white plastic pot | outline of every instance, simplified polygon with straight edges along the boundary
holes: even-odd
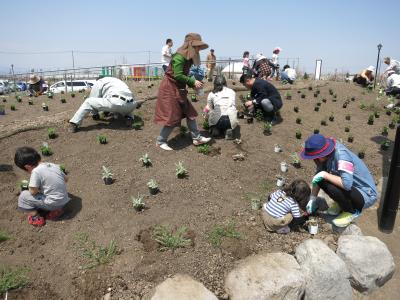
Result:
[[[318,224],[314,225],[310,224],[308,226],[308,230],[310,234],[314,235],[318,233]]]
[[[283,173],[284,171],[284,173],[288,171],[288,166],[286,162],[281,162],[280,164],[280,168]]]
[[[280,146],[275,146],[274,149],[275,154],[276,153],[280,153],[282,150]]]
[[[279,187],[280,187],[284,186],[285,182],[285,179],[283,178],[278,178],[277,181],[276,185]]]

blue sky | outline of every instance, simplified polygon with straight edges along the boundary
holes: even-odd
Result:
[[[148,50],[152,62],[160,62],[160,50],[167,37],[171,37],[175,42],[174,49],[178,48],[187,32],[198,32],[215,51],[217,57],[240,57],[245,49],[254,54],[261,52],[269,56],[275,46],[280,46],[283,50],[280,57],[300,58],[300,64],[307,72],[313,72],[315,60],[319,58],[323,59],[323,72],[344,71],[353,72],[376,63],[377,43],[383,43],[382,55],[400,59],[400,40],[399,36],[400,20],[400,1],[347,0],[323,1],[249,1],[205,0],[133,1],[123,0],[103,1],[85,0],[54,1],[43,0],[39,2],[21,0],[2,2],[0,23],[2,30],[0,46],[0,73],[8,72],[10,65],[14,64],[16,72],[26,71],[32,68],[45,70],[72,67],[71,49],[75,51],[75,66],[80,67],[118,64],[126,62],[131,64],[148,62]],[[12,52],[36,53],[48,52],[43,54],[12,54]],[[116,52],[114,53],[82,53],[91,52]]]

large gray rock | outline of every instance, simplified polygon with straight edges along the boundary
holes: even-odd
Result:
[[[178,274],[170,278],[167,279],[163,282],[155,287],[154,291],[143,298],[145,300],[185,300],[189,299],[194,300],[218,300],[218,298],[211,292],[201,283],[195,280],[191,277],[187,275],[182,274]]]
[[[350,224],[345,228],[341,234],[344,235],[358,235],[362,236],[363,235],[361,230],[358,226],[354,224]]]
[[[225,288],[229,296],[229,300],[271,300],[284,299],[288,300],[295,299],[301,299],[304,293],[305,285],[305,279],[301,272],[300,267],[293,256],[283,253],[263,253],[254,256],[250,256],[238,262],[237,266],[228,274],[225,280]]]
[[[342,300],[352,299],[352,289],[349,280],[350,274],[345,264],[323,241],[316,239],[310,239],[297,246],[295,256],[300,266],[302,271],[306,278],[306,282],[305,299],[314,300],[324,299],[327,300],[333,299]]]
[[[339,239],[337,253],[346,264],[351,276],[350,281],[353,287],[359,291],[364,293],[368,293],[385,284],[392,276],[395,270],[395,265],[393,257],[385,244],[375,237],[354,235],[342,235]]]

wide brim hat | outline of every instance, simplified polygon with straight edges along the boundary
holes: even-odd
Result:
[[[375,71],[375,67],[374,66],[370,66],[365,70],[373,72]]]
[[[305,142],[304,147],[300,153],[301,159],[314,159],[321,158],[327,156],[332,153],[335,149],[336,145],[336,139],[328,138],[320,134],[314,134],[308,138]]]
[[[202,41],[201,36],[200,34],[194,33],[190,33],[185,36],[185,43],[191,43],[191,46],[196,46],[200,48],[200,50],[208,49],[209,45]]]
[[[36,75],[30,75],[30,80],[29,78],[28,84],[35,84],[39,82],[40,81],[40,77]]]

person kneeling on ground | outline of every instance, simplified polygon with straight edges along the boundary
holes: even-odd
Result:
[[[400,75],[395,73],[394,71],[389,71],[388,74],[387,82],[387,86],[385,91],[387,96],[392,96],[398,99],[400,99]],[[396,106],[400,106],[400,101],[398,100],[386,106],[386,108],[390,109],[395,107]]]
[[[225,139],[233,139],[234,135],[233,130],[237,127],[238,123],[237,119],[236,100],[236,93],[231,89],[227,87],[227,83],[225,77],[221,75],[215,77],[214,83],[214,87],[213,91],[209,93],[206,106],[203,111],[208,114],[208,120],[211,130],[213,136],[218,136],[221,134],[225,133]]]
[[[296,78],[296,70],[292,68],[291,69],[289,65],[285,65],[283,68],[283,70],[280,75],[281,79],[281,80],[283,83],[286,82],[290,84],[293,84]]]
[[[245,105],[250,112],[254,113],[256,108],[262,109],[264,113],[272,123],[277,121],[277,113],[283,105],[282,100],[280,94],[276,88],[271,83],[259,78],[254,78],[248,74],[243,74],[240,79],[240,81],[246,88],[251,90],[251,96],[253,100],[246,101]]]
[[[28,87],[27,89],[29,97],[42,95],[48,88],[48,84],[40,77],[36,75],[32,75],[31,74],[30,79],[28,82]]]
[[[259,78],[267,80],[270,76],[272,73],[271,63],[270,62],[262,53],[256,55],[256,58],[253,64],[253,68],[252,69],[255,74],[257,78]]]
[[[23,170],[31,174],[29,184],[29,190],[22,191],[18,199],[18,205],[19,209],[28,213],[28,223],[34,226],[41,226],[45,225],[45,219],[54,220],[61,216],[64,212],[63,208],[70,200],[67,192],[66,183],[68,179],[66,175],[61,171],[60,166],[52,163],[45,162],[41,162],[41,156],[35,149],[28,147],[21,147],[16,150],[14,161],[17,166]],[[44,213],[44,217],[40,215]]]
[[[134,96],[127,85],[119,79],[111,77],[103,77],[105,78],[98,79],[92,88],[89,96],[83,103],[69,122],[71,132],[76,132],[81,124],[85,116],[90,112],[93,114],[93,120],[99,120],[99,111],[110,112],[115,114],[119,114],[125,117],[127,126],[131,126],[133,120],[132,111],[136,108],[140,108],[144,101],[139,101],[134,99]]]
[[[361,159],[342,144],[331,138],[327,138],[320,134],[314,134],[305,141],[305,145],[300,154],[303,159],[312,159],[317,166],[316,173],[312,181],[312,192],[307,207],[307,213],[313,213],[318,209],[316,199],[321,188],[335,203],[326,212],[331,215],[338,215],[332,222],[339,227],[346,227],[355,219],[360,216],[362,210],[371,206],[377,201],[377,193],[374,180],[370,172],[367,167]]]
[[[271,194],[268,199],[269,201],[263,205],[262,214],[263,221],[267,231],[285,234],[290,232],[289,224],[296,225],[301,225],[306,221],[308,214],[300,212],[300,209],[305,210],[311,192],[310,188],[306,182],[302,180],[294,180],[290,185],[282,190],[278,190]]]
[[[353,83],[354,82],[365,87],[373,83],[374,78],[374,74],[372,73],[376,70],[375,69],[373,66],[369,66],[368,68],[364,70],[360,73],[355,75],[353,79]]]

